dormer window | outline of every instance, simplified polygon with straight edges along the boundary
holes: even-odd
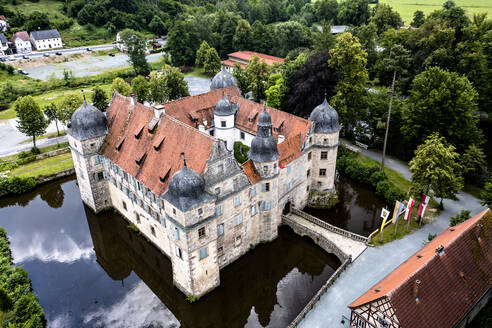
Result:
[[[145,126],[142,126],[135,135],[135,138],[138,139],[141,137],[144,127]]]
[[[165,173],[161,176],[159,178],[162,183],[163,183],[169,178],[170,172],[170,168],[164,171]]]
[[[136,164],[140,166],[144,163],[146,157],[146,153],[143,153],[140,157],[136,159]]]
[[[115,148],[116,148],[117,151],[120,151],[123,144],[125,140],[125,138],[122,138],[117,144]]]
[[[153,146],[155,151],[159,151],[165,139],[165,136],[160,136],[162,137],[159,137],[156,141]]]

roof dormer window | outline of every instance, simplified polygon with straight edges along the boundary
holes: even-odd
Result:
[[[141,137],[144,127],[143,125],[137,132],[135,135],[135,138],[138,139]]]
[[[146,157],[146,153],[143,153],[138,159],[137,157],[136,164],[140,166],[144,163]]]

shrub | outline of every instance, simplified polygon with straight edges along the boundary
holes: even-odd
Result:
[[[31,177],[27,178],[15,177],[10,178],[0,178],[0,193],[19,195],[33,189],[36,185],[35,179]]]
[[[248,158],[247,154],[250,148],[251,147],[249,147],[245,145],[240,142],[235,142],[234,145],[234,154],[235,158],[238,162],[242,164],[248,160]]]
[[[451,217],[450,220],[449,226],[455,226],[469,219],[470,217],[470,213],[472,213],[468,210],[461,210],[459,214],[458,213],[455,217]]]
[[[30,150],[31,153],[36,155],[41,153],[40,149],[37,147],[32,147]]]

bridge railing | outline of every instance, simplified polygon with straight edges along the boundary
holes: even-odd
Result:
[[[365,243],[369,243],[370,239],[366,237],[356,234],[334,226],[296,208],[292,207],[291,212],[311,222],[332,232],[342,235],[351,239]]]
[[[318,291],[303,309],[289,325],[288,328],[293,328],[299,325],[300,322],[304,319],[308,312],[312,310],[321,297],[336,280],[350,263],[352,258],[348,257],[342,264]]]

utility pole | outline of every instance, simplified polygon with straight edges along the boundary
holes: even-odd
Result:
[[[393,99],[394,93],[394,89],[396,77],[396,69],[395,67],[393,74],[393,78],[392,82],[390,99],[386,125],[386,130],[385,134],[383,150],[381,166],[381,171],[385,172],[384,171],[384,167],[386,150],[388,133],[389,133],[389,128],[391,112]]]

